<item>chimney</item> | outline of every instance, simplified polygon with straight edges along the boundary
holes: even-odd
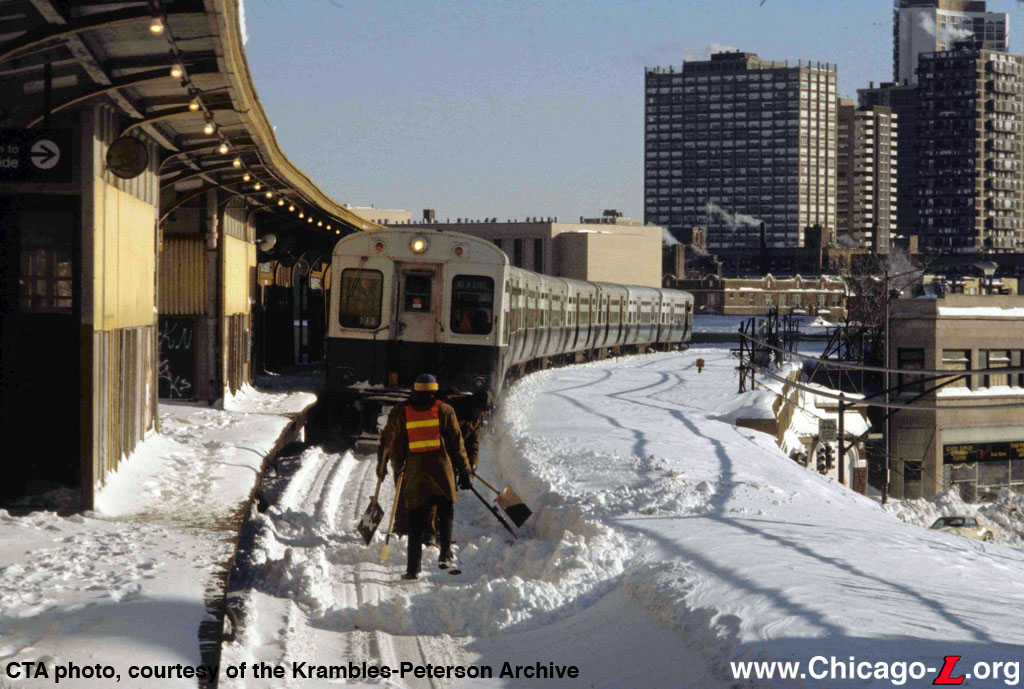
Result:
[[[424,222],[433,223],[435,220],[435,209],[423,209],[422,213]]]

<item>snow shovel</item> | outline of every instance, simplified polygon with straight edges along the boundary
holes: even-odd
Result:
[[[521,527],[527,520],[532,515],[532,511],[528,508],[518,494],[509,485],[500,491],[485,479],[478,474],[472,474],[486,486],[497,494],[496,502],[505,512],[511,520],[517,527]]]
[[[470,486],[470,488],[473,493],[496,518],[502,525],[502,526],[512,534],[513,538],[517,540],[517,536],[513,529],[497,509],[491,504],[477,491],[475,487]]]
[[[385,541],[380,554],[380,561],[385,562],[388,560],[390,551],[389,548],[389,542],[396,515],[399,500],[401,496],[401,491],[404,474],[404,472],[399,475],[396,485],[394,501],[391,512],[388,529],[386,534]]]
[[[365,545],[368,546],[372,540],[374,534],[382,519],[384,514],[383,509],[378,502],[378,498],[381,487],[383,481],[383,477],[379,477],[374,494],[366,510],[357,525],[357,531],[361,535]]]

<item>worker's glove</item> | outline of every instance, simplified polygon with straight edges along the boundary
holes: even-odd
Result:
[[[386,477],[388,473],[388,468],[386,463],[382,463],[378,468],[376,473],[379,480],[383,481]]]
[[[457,484],[458,483],[458,488],[462,489],[467,490],[471,488],[471,474],[467,472],[459,472]]]

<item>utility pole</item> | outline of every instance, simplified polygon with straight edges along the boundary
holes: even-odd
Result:
[[[841,391],[838,406],[839,413],[838,422],[838,476],[840,484],[846,485],[845,466],[845,456],[846,452],[845,439],[845,412],[846,404]]]
[[[885,402],[887,406],[890,401],[890,377],[889,324],[890,315],[889,302],[889,273],[887,265],[884,274],[884,366],[885,370],[884,377]],[[882,498],[881,502],[884,506],[888,500],[890,449],[890,414],[886,412],[884,426],[884,462]]]

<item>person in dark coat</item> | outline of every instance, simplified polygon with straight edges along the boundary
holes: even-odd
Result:
[[[442,395],[442,400],[451,405],[455,411],[457,416],[471,470],[473,473],[479,462],[479,454],[480,442],[484,424],[487,415],[492,405],[492,396],[489,390],[480,390],[469,396],[464,396],[457,389],[451,388]]]
[[[395,497],[408,510],[409,530],[407,569],[403,578],[416,579],[420,573],[423,535],[429,525],[431,508],[436,508],[440,544],[439,567],[458,573],[451,546],[454,505],[458,498],[458,488],[468,488],[470,484],[470,467],[456,414],[450,405],[436,399],[438,387],[436,379],[431,374],[422,374],[415,380],[413,393],[407,401],[396,406],[389,415],[387,427],[387,452],[396,473],[402,475],[401,495]]]

